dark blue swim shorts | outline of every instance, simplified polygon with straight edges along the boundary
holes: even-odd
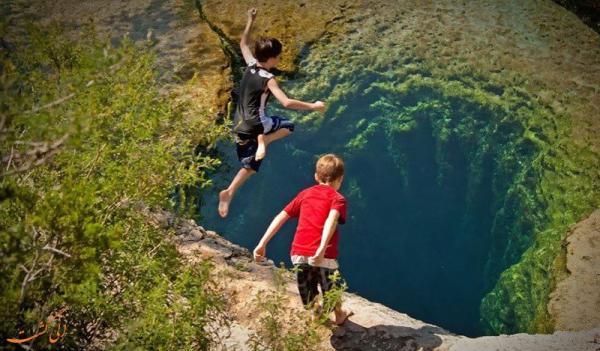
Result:
[[[236,147],[237,155],[242,167],[251,169],[257,172],[259,170],[262,160],[259,161],[255,160],[255,156],[258,145],[257,136],[249,136],[241,134],[236,134]],[[293,132],[295,127],[294,123],[287,119],[276,116],[271,117],[273,124],[271,130],[264,134],[268,135],[280,129],[288,129]]]

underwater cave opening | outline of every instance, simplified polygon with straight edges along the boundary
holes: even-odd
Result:
[[[359,96],[350,96],[329,106],[332,112],[345,104],[344,117],[326,117],[318,124],[300,123],[292,137],[272,145],[259,173],[248,181],[238,192],[226,220],[217,217],[215,193],[207,194],[200,212],[201,224],[252,250],[272,219],[300,190],[313,184],[314,165],[317,155],[332,152],[340,154],[346,161],[346,175],[341,191],[348,199],[348,222],[340,228],[340,269],[351,291],[419,319],[467,336],[478,336],[484,334],[479,311],[481,300],[492,287],[506,263],[490,270],[490,252],[502,252],[505,244],[501,234],[515,229],[501,227],[511,225],[520,206],[507,203],[507,194],[536,149],[516,139],[523,134],[523,127],[470,100],[446,96],[430,87],[411,91],[401,97],[375,89]],[[283,262],[289,267],[289,248],[296,222],[287,223],[269,245],[267,255],[277,263]],[[216,189],[226,184],[238,169],[233,145],[221,145],[225,161],[231,168],[215,177]]]

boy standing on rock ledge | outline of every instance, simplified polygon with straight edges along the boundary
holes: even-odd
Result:
[[[238,158],[242,167],[232,181],[228,188],[220,192],[218,210],[221,217],[227,217],[230,203],[236,191],[248,178],[259,170],[260,165],[266,154],[267,146],[272,142],[291,134],[294,129],[294,123],[284,118],[266,115],[266,106],[271,93],[286,108],[292,109],[324,111],[325,107],[324,103],[320,101],[310,103],[288,98],[278,85],[270,70],[276,67],[279,62],[282,49],[282,45],[276,38],[260,38],[255,42],[253,55],[248,44],[250,31],[255,19],[257,11],[253,8],[248,11],[248,20],[240,42],[240,48],[247,66],[240,84],[239,99],[235,113],[233,124]]]
[[[344,164],[342,159],[333,154],[327,154],[318,159],[316,166],[315,179],[318,184],[301,191],[272,221],[253,253],[255,260],[260,261],[264,260],[268,243],[286,221],[291,217],[299,218],[290,253],[292,262],[297,269],[296,274],[299,293],[303,303],[308,308],[319,294],[319,284],[323,295],[333,287],[334,283],[330,277],[338,268],[337,260],[339,236],[337,226],[338,222],[344,225],[346,218],[346,199],[338,191],[342,183],[344,174]],[[340,303],[335,308],[335,324],[340,325],[354,313],[343,310]]]

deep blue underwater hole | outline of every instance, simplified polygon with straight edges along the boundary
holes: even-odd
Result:
[[[300,190],[313,184],[314,164],[318,155],[333,152],[340,154],[346,161],[346,175],[341,191],[348,198],[349,220],[341,229],[339,265],[351,291],[429,323],[441,326],[453,332],[473,336],[482,334],[479,310],[481,300],[498,276],[486,276],[486,266],[493,241],[491,233],[495,215],[502,206],[505,194],[520,166],[516,163],[507,168],[501,163],[502,155],[509,153],[518,154],[518,160],[527,160],[535,151],[527,145],[513,142],[514,136],[523,133],[519,124],[497,123],[502,116],[471,101],[447,97],[431,89],[417,89],[401,97],[387,96],[385,92],[372,91],[368,94],[345,99],[346,111],[341,117],[325,118],[321,124],[298,124],[294,134],[283,141],[272,144],[259,173],[247,182],[234,199],[227,219],[220,219],[217,214],[216,192],[208,194],[201,209],[201,224],[252,250],[273,218]],[[276,262],[290,264],[288,255],[296,221],[288,222],[268,246],[267,255]],[[224,187],[238,169],[234,145],[221,145],[230,169],[215,176],[216,188]],[[394,102],[380,109],[383,100]],[[334,112],[340,106],[330,106]]]

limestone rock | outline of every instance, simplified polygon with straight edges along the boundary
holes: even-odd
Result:
[[[575,225],[565,239],[566,251],[566,268],[568,272],[568,276],[557,284],[556,290],[552,294],[548,309],[555,320],[557,330],[564,330],[577,331],[600,327],[600,209],[594,212],[587,218]]]

